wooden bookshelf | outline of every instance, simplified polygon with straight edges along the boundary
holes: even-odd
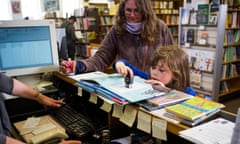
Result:
[[[228,6],[226,21],[224,39],[224,45],[222,55],[223,53],[222,68],[222,74],[221,76],[219,97],[226,97],[240,91],[240,37],[240,25],[239,18],[238,18],[240,14],[240,1],[238,0],[222,0],[221,3],[223,4],[227,4]]]
[[[158,17],[164,21],[168,26],[173,36],[175,43],[179,42],[178,41],[178,32],[179,14],[179,7],[183,6],[183,0],[151,0],[154,11]]]

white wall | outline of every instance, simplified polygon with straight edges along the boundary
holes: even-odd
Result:
[[[31,19],[43,19],[45,14],[45,13],[43,10],[43,1],[45,0],[0,0],[0,9],[1,11],[0,16],[0,20],[4,20],[21,19],[28,16]],[[69,16],[74,14],[74,9],[80,8],[84,6],[83,3],[84,3],[83,0],[59,0],[60,10],[60,16],[65,17],[68,12],[68,16]],[[11,5],[11,1],[20,1],[21,3],[21,13],[17,15],[12,13]]]

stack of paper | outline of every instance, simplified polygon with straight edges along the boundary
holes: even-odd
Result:
[[[223,118],[218,118],[208,122],[192,128],[181,131],[180,132],[180,136],[194,143],[201,144],[230,144],[234,126],[235,125],[234,122],[232,122]]]

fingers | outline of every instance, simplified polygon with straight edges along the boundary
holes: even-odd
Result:
[[[69,74],[74,72],[74,61],[67,61],[63,60],[62,62],[61,60],[60,69],[63,73]]]
[[[145,82],[149,84],[162,84],[160,81],[152,79],[147,80]]]
[[[160,91],[167,92],[171,91],[170,90],[170,88],[169,88],[164,85],[158,84],[154,84],[152,85],[153,89]]]
[[[129,76],[134,77],[134,74],[132,70],[122,62],[117,62],[116,64],[116,68],[117,72],[124,76],[125,78],[129,72],[130,74],[131,75]]]
[[[60,107],[65,104],[62,100],[56,100],[52,98],[48,97],[44,95],[42,95],[37,98],[39,98],[38,102],[44,105],[46,109],[47,106],[54,107]]]

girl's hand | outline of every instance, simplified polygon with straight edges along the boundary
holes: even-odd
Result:
[[[152,85],[152,88],[156,90],[165,92],[169,92],[171,89],[167,87],[161,82],[157,80],[149,79],[151,80],[146,80],[145,82]]]

